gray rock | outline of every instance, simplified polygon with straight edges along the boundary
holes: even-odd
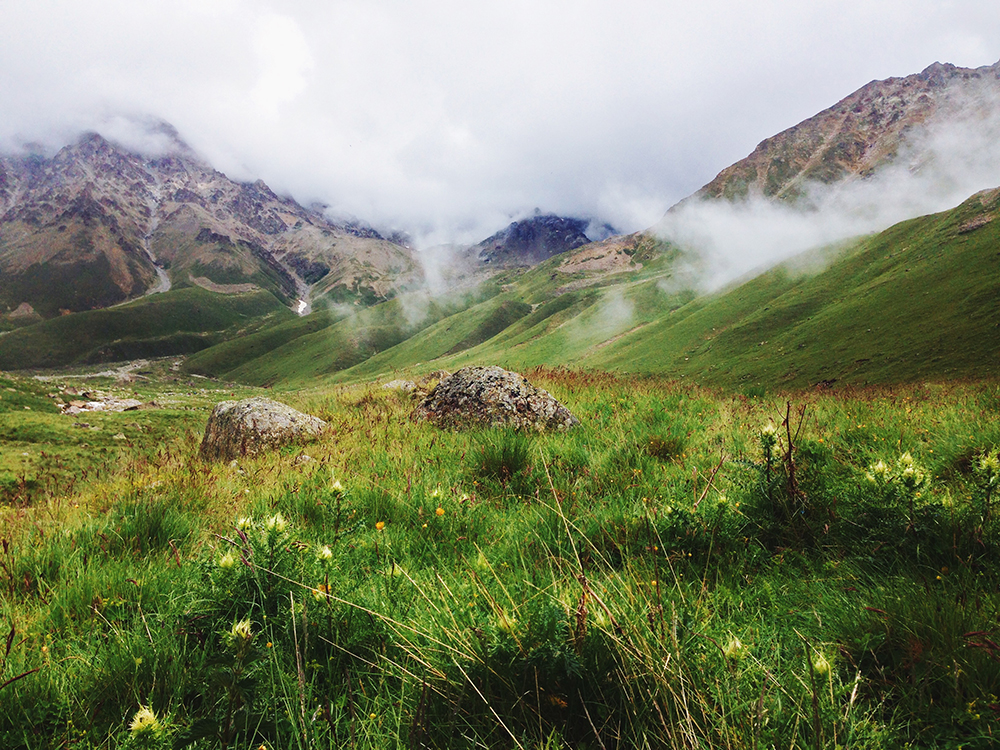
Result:
[[[414,411],[413,417],[418,420],[427,420],[442,428],[485,427],[513,427],[517,429],[537,431],[566,429],[579,425],[579,420],[545,390],[533,386],[522,376],[495,366],[487,367],[466,367],[441,380]]]
[[[241,457],[257,455],[289,444],[307,441],[319,435],[326,426],[326,422],[314,416],[301,413],[284,404],[263,397],[257,397],[240,401],[227,401],[217,404],[211,413],[200,448],[200,457],[206,461],[221,460],[230,460]]]

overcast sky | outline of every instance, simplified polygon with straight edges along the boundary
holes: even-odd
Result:
[[[129,137],[122,117],[158,116],[176,126],[183,138],[218,169],[237,179],[261,179],[303,203],[318,201],[378,226],[410,230],[420,241],[479,240],[531,209],[600,217],[629,232],[652,225],[672,205],[752,150],[759,141],[817,113],[873,79],[914,74],[936,60],[974,68],[1000,60],[1000,4],[992,0],[613,0],[478,0],[288,0],[0,0],[0,144],[8,149],[30,140],[60,146],[83,128]]]

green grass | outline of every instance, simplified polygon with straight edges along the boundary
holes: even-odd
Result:
[[[268,322],[285,321],[295,316],[272,295],[263,291],[234,295],[219,295],[197,288],[188,288],[150,296],[122,306],[62,316],[0,336],[0,369],[16,370],[65,366],[72,364],[118,361],[136,358],[172,356],[197,351],[227,338],[253,331]]]
[[[715,383],[741,382],[750,386],[799,387],[824,382],[872,383],[917,380],[933,377],[980,377],[995,372],[999,360],[991,344],[1000,321],[996,256],[1000,241],[1000,225],[992,222],[970,233],[958,230],[985,211],[976,197],[954,210],[905,222],[862,242],[818,275],[804,275],[782,266],[715,298],[697,301],[694,309],[680,320],[665,319],[614,343],[584,360],[588,365],[637,371],[666,371]]]
[[[227,747],[550,747],[988,747],[1000,726],[994,706],[1000,689],[997,513],[990,514],[998,479],[981,459],[1000,448],[1000,388],[993,382],[787,392],[780,398],[749,398],[678,381],[565,370],[530,370],[528,378],[558,396],[583,422],[578,430],[541,436],[498,430],[447,432],[408,419],[410,399],[372,386],[317,386],[277,397],[331,422],[327,438],[258,459],[212,465],[197,460],[198,432],[213,402],[231,394],[206,380],[197,391],[167,370],[136,387],[174,407],[139,414],[151,426],[119,442],[98,475],[53,480],[39,493],[0,503],[0,743],[9,748]],[[45,385],[9,377],[8,434],[34,434],[35,451],[54,451],[74,419],[46,411]],[[145,738],[128,728],[141,705],[158,717]],[[877,471],[878,461],[919,471],[919,483]],[[49,420],[46,434],[31,426],[36,411]]]
[[[238,337],[218,344],[196,353],[186,358],[183,367],[186,372],[215,377],[219,377],[244,365],[300,337],[319,331],[332,325],[340,316],[327,309],[321,309],[307,316],[284,321],[252,334]]]
[[[1000,284],[995,257],[1000,241],[1000,224],[992,221],[969,232],[967,228],[987,215],[992,207],[976,196],[954,210],[901,223],[880,234],[834,247],[814,250],[751,279],[712,294],[697,296],[674,277],[684,260],[672,246],[640,245],[633,256],[643,268],[605,277],[578,277],[558,272],[559,257],[526,272],[508,272],[495,280],[504,290],[492,300],[455,308],[438,307],[416,323],[407,320],[399,300],[379,305],[310,337],[304,336],[226,373],[226,377],[256,384],[304,383],[326,375],[339,382],[489,362],[518,370],[541,364],[637,373],[667,374],[709,384],[736,385],[749,394],[782,388],[838,384],[892,383],[911,380],[990,376],[999,364],[993,341],[1000,322]]]

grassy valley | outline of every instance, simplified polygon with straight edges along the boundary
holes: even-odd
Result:
[[[316,312],[298,319],[269,292],[220,295],[201,288],[176,289],[122,306],[36,322],[0,336],[0,368],[76,364],[40,377],[0,374],[0,746],[7,748],[532,748],[991,748],[1000,730],[1000,548],[1000,403],[996,343],[1000,321],[999,190],[945,212],[902,223],[882,233],[811,252],[709,295],[690,292],[690,257],[644,234],[597,243],[526,269],[507,269],[476,289],[438,298],[411,291],[370,307],[315,301]],[[411,418],[415,397],[380,382],[468,364],[502,364],[555,394],[582,422],[578,429],[546,435],[497,430],[443,431]],[[210,464],[197,457],[201,432],[216,401],[265,393],[326,420],[331,428],[319,440],[256,458]],[[159,359],[95,374],[82,368],[88,362],[182,354],[187,360]],[[68,404],[125,399],[129,410],[60,411]]]
[[[331,422],[327,437],[259,459],[207,465],[196,457],[201,427],[214,400],[253,393],[183,379],[166,368],[126,385],[61,378],[45,383],[8,377],[0,385],[6,463],[27,452],[41,480],[6,495],[0,517],[0,658],[0,742],[5,748],[468,747],[526,748],[613,747],[987,747],[996,742],[999,677],[996,489],[1000,480],[1000,392],[995,382],[842,389],[752,399],[670,379],[537,369],[525,373],[564,402],[583,422],[575,431],[543,435],[487,430],[447,432],[408,419],[413,400],[376,386],[316,386],[279,397]],[[49,394],[98,385],[159,404],[136,412],[69,416],[56,414]],[[77,472],[44,473],[41,456],[59,453]]]
[[[228,295],[217,294],[198,288],[187,288],[150,296],[116,307],[61,316],[13,331],[0,337],[0,368],[11,370],[29,369],[187,354],[275,323],[295,318],[294,314],[268,292],[260,291]]]
[[[261,354],[254,339],[226,344],[219,350],[233,366],[224,377],[254,384],[304,384],[319,376],[347,382],[488,362],[522,370],[540,363],[611,371],[668,375],[753,391],[834,384],[892,383],[933,378],[989,377],[999,365],[994,344],[1000,320],[999,224],[992,220],[999,196],[993,191],[976,196],[953,210],[904,222],[879,234],[808,253],[711,295],[690,291],[688,258],[671,245],[632,238],[627,261],[607,271],[566,271],[582,265],[576,256],[556,257],[525,272],[508,272],[495,278],[493,289],[464,304],[433,304],[420,295],[410,295],[349,315],[331,326]],[[222,375],[220,368],[202,365],[216,357],[211,348],[191,361],[192,371]]]

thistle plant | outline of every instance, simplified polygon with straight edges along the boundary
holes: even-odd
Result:
[[[123,745],[128,750],[164,750],[170,747],[170,733],[167,723],[156,715],[154,711],[148,706],[140,706],[129,724],[129,732]]]
[[[1000,455],[994,450],[985,452],[976,463],[974,469],[979,490],[982,496],[983,518],[984,525],[990,521],[992,495],[1000,483]]]
[[[926,470],[915,461],[910,452],[906,451],[891,465],[886,463],[881,459],[870,465],[864,477],[871,483],[882,489],[884,493],[905,499],[908,506],[908,528],[913,530],[915,523],[915,500],[920,497],[922,489],[929,483],[929,476]]]

